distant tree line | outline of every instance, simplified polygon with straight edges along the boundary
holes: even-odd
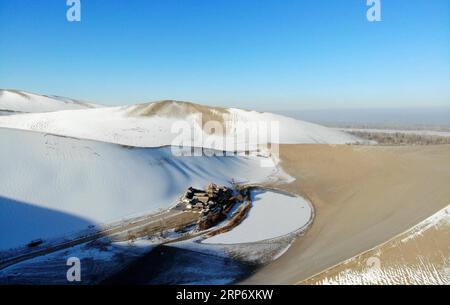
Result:
[[[353,131],[349,133],[362,139],[372,141],[376,141],[380,145],[435,145],[450,144],[450,137],[439,136],[433,135],[424,135],[404,133],[397,132],[397,133],[370,132],[359,131]]]

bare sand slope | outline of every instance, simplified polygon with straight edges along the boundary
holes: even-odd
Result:
[[[450,284],[450,206],[440,211],[410,230],[375,248],[354,257],[330,269],[302,282],[302,284],[416,284]]]
[[[268,283],[281,284],[290,284],[297,283],[309,277],[380,244],[409,229],[446,206],[450,203],[450,145],[434,146],[402,146],[392,147],[382,146],[312,145],[282,145],[279,150],[283,168],[296,179],[293,183],[280,186],[282,189],[303,195],[312,201],[316,210],[316,220],[306,235],[298,239],[284,255],[276,261],[262,268],[243,283],[251,284]]]

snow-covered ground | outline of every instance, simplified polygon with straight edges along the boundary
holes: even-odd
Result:
[[[45,96],[17,90],[0,90],[0,111],[2,115],[18,113],[31,113],[48,112],[64,110],[79,109],[84,109],[98,107],[98,105],[87,103],[72,99],[55,96]]]
[[[249,243],[267,240],[283,236],[292,232],[300,230],[308,225],[312,219],[313,213],[311,204],[301,197],[287,195],[276,191],[255,189],[251,193],[253,205],[244,221],[232,230],[222,234],[216,235],[203,241],[203,243],[220,244],[230,244]]]
[[[133,148],[112,144],[57,136],[18,130],[0,128],[0,139],[3,145],[0,154],[0,250],[23,245],[37,238],[52,238],[84,229],[93,224],[106,223],[167,208],[190,186],[203,187],[212,182],[229,186],[232,179],[241,182],[254,182],[277,178],[280,173],[278,167],[260,167],[261,157],[221,156],[177,157],[172,154],[170,147],[150,148]]]
[[[48,113],[35,113],[0,117],[0,127],[4,127],[36,131],[85,139],[97,140],[106,142],[139,147],[156,147],[183,143],[192,146],[234,151],[241,150],[229,145],[233,140],[239,143],[247,143],[264,144],[268,142],[288,144],[311,143],[340,144],[356,142],[357,138],[343,132],[334,130],[318,125],[293,119],[280,115],[235,109],[213,108],[190,103],[170,101],[122,107],[110,107],[90,109],[61,111]],[[212,133],[198,128],[200,136],[193,132],[189,133],[181,131],[178,127],[187,126],[203,126],[206,121],[218,121],[224,129],[222,133],[215,129]],[[251,122],[261,124],[258,130],[258,139],[250,140],[248,128],[239,128],[244,124]],[[279,132],[275,129],[264,128],[268,126],[279,126]],[[272,131],[279,135],[278,139],[270,135]],[[193,142],[194,137],[198,141],[199,137],[204,139],[200,142]],[[202,114],[202,119],[198,118],[198,114]]]

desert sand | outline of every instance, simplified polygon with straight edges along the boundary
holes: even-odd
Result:
[[[375,247],[404,232],[448,205],[450,201],[450,145],[428,146],[369,146],[347,145],[280,145],[280,157],[284,170],[297,179],[293,182],[276,187],[301,195],[311,200],[315,208],[316,217],[310,230],[303,236],[298,238],[286,253],[277,260],[261,268],[254,274],[241,283],[248,284],[296,284],[352,257]]]
[[[387,242],[350,259],[302,282],[302,284],[412,284],[416,285],[431,284],[450,285],[450,205],[445,208],[413,228],[395,237]]]

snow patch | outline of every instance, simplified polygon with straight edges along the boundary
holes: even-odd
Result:
[[[276,191],[255,189],[251,191],[253,205],[244,221],[232,230],[225,233],[214,236],[203,241],[203,243],[222,244],[228,244],[249,243],[266,240],[282,236],[298,230],[308,225],[312,217],[313,213],[311,204],[303,198],[295,196],[290,196]]]

